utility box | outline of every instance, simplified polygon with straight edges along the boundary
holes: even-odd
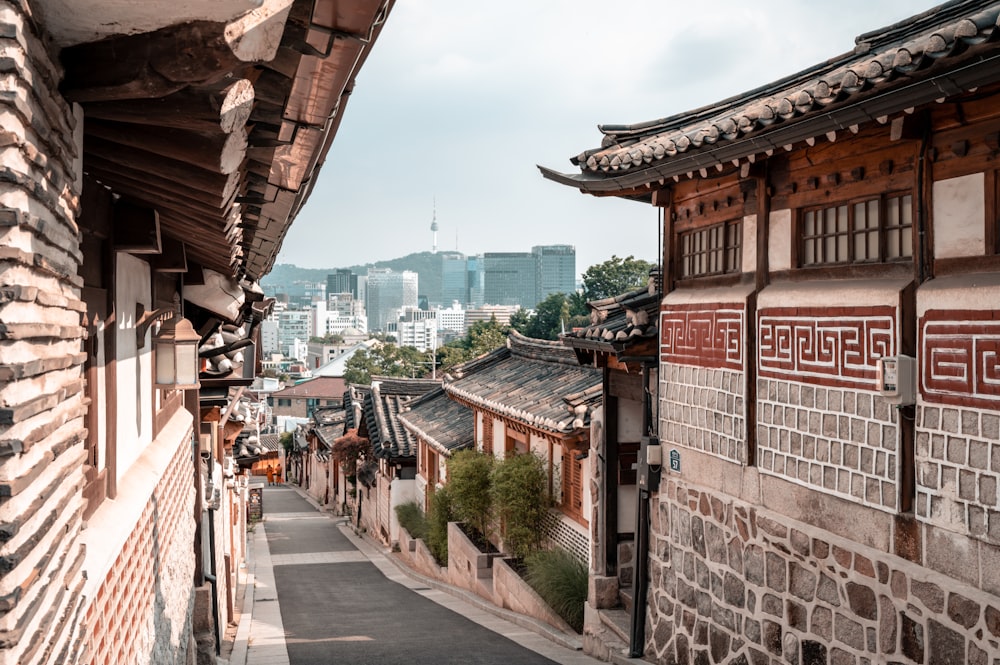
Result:
[[[890,404],[901,406],[912,405],[916,400],[916,362],[913,357],[902,355],[878,358],[877,373],[877,388],[881,396],[885,397]]]

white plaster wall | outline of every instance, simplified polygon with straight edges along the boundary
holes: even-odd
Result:
[[[404,480],[397,477],[391,481],[389,503],[390,507],[389,514],[389,532],[390,544],[395,543],[399,541],[399,526],[397,514],[395,510],[396,506],[411,502],[416,502],[418,498],[417,483],[415,479],[409,480]]]
[[[151,282],[149,264],[127,253],[118,253],[116,265],[116,284],[115,305],[118,321],[116,334],[117,368],[117,417],[116,442],[117,476],[120,481],[135,461],[152,440],[152,383],[150,351],[152,344],[147,330],[145,347],[138,350],[135,329],[136,303],[142,303],[147,310],[151,309]]]
[[[917,303],[918,317],[924,316],[928,310],[944,309],[949,310],[994,310],[1000,307],[1000,274],[996,273],[984,274],[957,275],[938,278],[924,283],[917,292]]]
[[[502,421],[496,419],[488,413],[484,413],[484,418],[493,418],[493,428],[492,426],[493,440],[492,447],[494,452],[494,456],[499,459],[503,459],[505,452],[505,427]]]
[[[751,273],[756,271],[757,263],[757,242],[756,238],[757,232],[757,214],[743,216],[742,235],[743,235],[741,252],[742,256],[742,271]]]
[[[768,251],[768,262],[770,271],[784,271],[792,268],[792,211],[789,209],[773,210],[769,216]]]
[[[758,309],[782,307],[803,307],[812,306],[835,307],[869,307],[891,305],[898,305],[899,293],[911,282],[910,278],[847,280],[834,280],[773,284],[762,290],[758,298]]]
[[[618,399],[618,408],[617,437],[618,441],[631,442],[638,442],[642,436],[642,403],[632,400]]]
[[[634,533],[637,507],[638,493],[637,486],[618,487],[617,525],[618,524],[618,533]]]
[[[968,175],[935,182],[933,186],[933,194],[934,254],[936,258],[952,258],[985,255],[985,176],[982,172]]]

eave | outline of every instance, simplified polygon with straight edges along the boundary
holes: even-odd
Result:
[[[115,24],[116,33],[91,42],[80,41],[87,31],[68,34],[52,19],[64,66],[63,95],[83,108],[84,171],[120,197],[156,212],[162,235],[183,242],[190,264],[254,283],[272,268],[288,228],[308,198],[339,125],[356,77],[395,0],[271,0],[224,3],[225,9],[180,0],[151,17],[156,24]],[[60,0],[39,0],[55,13]]]
[[[611,195],[651,201],[652,191],[674,181],[736,171],[747,163],[825,136],[834,141],[839,133],[856,131],[863,125],[888,119],[996,82],[1000,63],[997,40],[999,7],[996,3],[954,2],[875,33],[862,36],[855,52],[765,87],[696,111],[641,125],[602,128],[606,136],[602,148],[586,151],[571,160],[581,168],[580,173],[566,174],[539,165],[543,177],[597,196]]]

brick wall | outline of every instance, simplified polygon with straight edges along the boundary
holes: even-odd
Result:
[[[664,663],[800,663],[804,665],[898,663],[994,663],[1000,655],[1000,604],[997,597],[906,560],[833,535],[821,529],[681,481],[666,478],[652,507],[650,586],[646,651]]]
[[[81,313],[80,238],[76,221],[80,203],[80,112],[63,102],[56,88],[62,72],[32,30],[32,19],[23,14],[21,3],[0,1],[0,49],[5,53],[0,71],[0,663],[75,663],[82,645],[80,625],[83,552],[78,539],[81,528],[85,422]]]

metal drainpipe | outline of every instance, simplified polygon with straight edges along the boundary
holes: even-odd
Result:
[[[644,650],[648,576],[649,522],[649,504],[650,494],[647,489],[639,489],[637,508],[635,552],[634,556],[635,566],[633,602],[630,620],[630,635],[629,658],[638,658],[643,656]],[[644,432],[649,433],[651,426],[651,394],[648,388],[649,374],[649,365],[644,362],[642,372],[644,402],[642,427]],[[646,449],[644,445],[640,450],[640,464],[645,464]]]
[[[221,645],[219,623],[219,617],[218,594],[216,570],[215,524],[214,523],[216,509],[209,507],[208,511],[209,517],[209,538],[210,560],[210,573],[205,574],[205,579],[210,582],[212,590],[212,605],[215,645],[215,651],[217,656],[221,655]]]

